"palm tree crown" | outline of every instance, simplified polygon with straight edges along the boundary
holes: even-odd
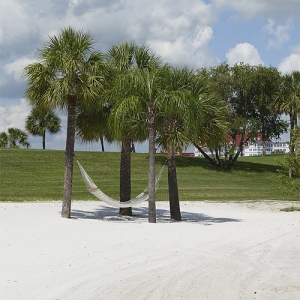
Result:
[[[45,149],[45,139],[46,131],[53,134],[59,132],[61,128],[60,123],[60,119],[52,110],[46,109],[33,108],[29,116],[27,117],[25,127],[27,131],[33,135],[37,136],[41,136],[43,140],[43,149]]]
[[[106,80],[109,75],[109,68],[103,59],[103,55],[99,52],[94,50],[93,45],[93,38],[90,34],[75,30],[70,27],[62,30],[59,35],[51,37],[44,47],[38,51],[38,56],[39,62],[28,65],[25,69],[25,75],[28,85],[26,92],[26,96],[28,100],[33,106],[37,106],[62,109],[67,110],[68,116],[66,146],[66,162],[62,216],[70,218],[72,187],[73,162],[75,135],[76,111],[81,108],[90,107],[97,101],[105,87]]]

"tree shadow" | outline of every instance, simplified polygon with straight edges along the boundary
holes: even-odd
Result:
[[[132,210],[133,216],[124,216],[119,214],[119,209],[117,208],[105,206],[99,206],[95,211],[73,210],[71,214],[72,218],[85,219],[93,219],[105,221],[122,222],[146,222],[148,218],[148,208],[144,207],[133,207]],[[218,223],[237,222],[241,222],[241,219],[229,218],[222,218],[209,216],[202,213],[195,213],[182,211],[181,214],[183,222],[194,223],[201,223],[205,225],[210,225]],[[156,217],[158,223],[176,223],[178,222],[170,219],[170,211],[162,209],[157,209],[156,211],[157,219]]]
[[[217,172],[224,172],[241,171],[260,173],[270,172],[271,173],[277,173],[277,169],[281,167],[277,164],[270,164],[261,162],[253,161],[254,162],[248,161],[244,161],[238,160],[234,165],[232,170],[225,169],[221,167],[219,168],[211,165],[209,161],[202,157],[176,156],[176,167],[180,168],[193,167],[200,167],[207,170],[213,170]],[[156,164],[164,164],[166,160],[165,155],[160,154],[156,156]]]

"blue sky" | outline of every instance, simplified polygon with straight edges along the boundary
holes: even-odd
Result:
[[[170,0],[30,0],[12,0],[8,1],[0,0],[0,58],[1,62],[0,75],[0,132],[12,127],[24,129],[26,117],[31,110],[24,98],[25,84],[21,77],[23,68],[28,64],[35,61],[36,49],[42,47],[48,37],[59,32],[61,28],[70,26],[92,33],[96,41],[95,47],[104,52],[112,45],[117,45],[124,41],[134,41],[139,44],[145,43],[170,64],[195,68],[215,66],[221,62],[235,63],[242,62],[254,65],[259,64],[277,67],[283,74],[300,69],[300,0],[213,0],[209,1],[197,0],[174,1]],[[46,137],[46,148],[51,149],[65,149],[66,116],[62,114],[63,128],[61,133]],[[101,145],[81,145],[77,143],[76,150],[99,150]],[[41,138],[30,136],[31,148],[41,148]],[[119,145],[106,146],[106,151],[119,151]],[[147,152],[147,143],[137,146],[138,151]]]

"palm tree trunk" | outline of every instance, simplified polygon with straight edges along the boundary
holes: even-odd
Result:
[[[120,202],[124,202],[130,200],[131,196],[131,141],[127,139],[123,139],[122,144],[121,154],[120,169]],[[132,209],[133,208],[130,207],[126,208],[120,208],[118,212],[122,215],[132,216]]]
[[[151,223],[156,223],[156,213],[155,192],[155,138],[154,121],[154,117],[150,118],[153,119],[149,124],[149,184],[148,189],[149,193],[148,208],[148,222]]]
[[[289,155],[292,156],[295,151],[295,149],[293,141],[293,135],[295,134],[293,130],[294,130],[295,126],[297,126],[297,115],[292,113],[289,114],[290,118],[290,142],[289,151]],[[289,168],[289,178],[292,178],[293,174],[293,172],[292,168]]]
[[[135,145],[133,141],[131,141],[131,152],[135,153],[137,151],[135,149]]]
[[[169,196],[169,200],[171,219],[178,220],[176,221],[181,221],[181,217],[179,200],[178,187],[177,179],[176,164],[173,148],[173,145],[168,145],[168,156],[167,160],[168,166],[168,178]]]
[[[43,138],[42,144],[43,142],[43,150],[45,150],[45,135],[46,133],[44,129],[43,135],[42,139]]]
[[[104,152],[105,151],[104,146],[104,139],[102,135],[100,138],[101,148],[102,152]]]
[[[73,166],[74,153],[75,135],[76,110],[76,100],[73,96],[68,99],[68,108],[67,131],[66,146],[65,159],[65,163],[64,186],[63,198],[62,209],[62,217],[66,218],[70,218],[71,214],[71,208],[72,188]]]

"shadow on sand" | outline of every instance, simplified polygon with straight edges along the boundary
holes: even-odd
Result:
[[[104,221],[139,222],[146,222],[148,218],[148,208],[144,207],[133,207],[132,212],[133,216],[124,216],[119,214],[119,209],[117,208],[104,206],[100,206],[94,211],[72,210],[72,217],[76,218],[85,219],[96,219]],[[205,225],[211,225],[215,223],[236,222],[242,222],[238,219],[228,218],[224,218],[212,217],[201,213],[197,213],[187,212],[181,211],[182,221],[186,222],[195,223],[202,223]],[[160,209],[156,209],[156,216],[157,222],[161,223],[166,222],[164,223],[178,222],[170,219],[170,213],[168,210]]]

